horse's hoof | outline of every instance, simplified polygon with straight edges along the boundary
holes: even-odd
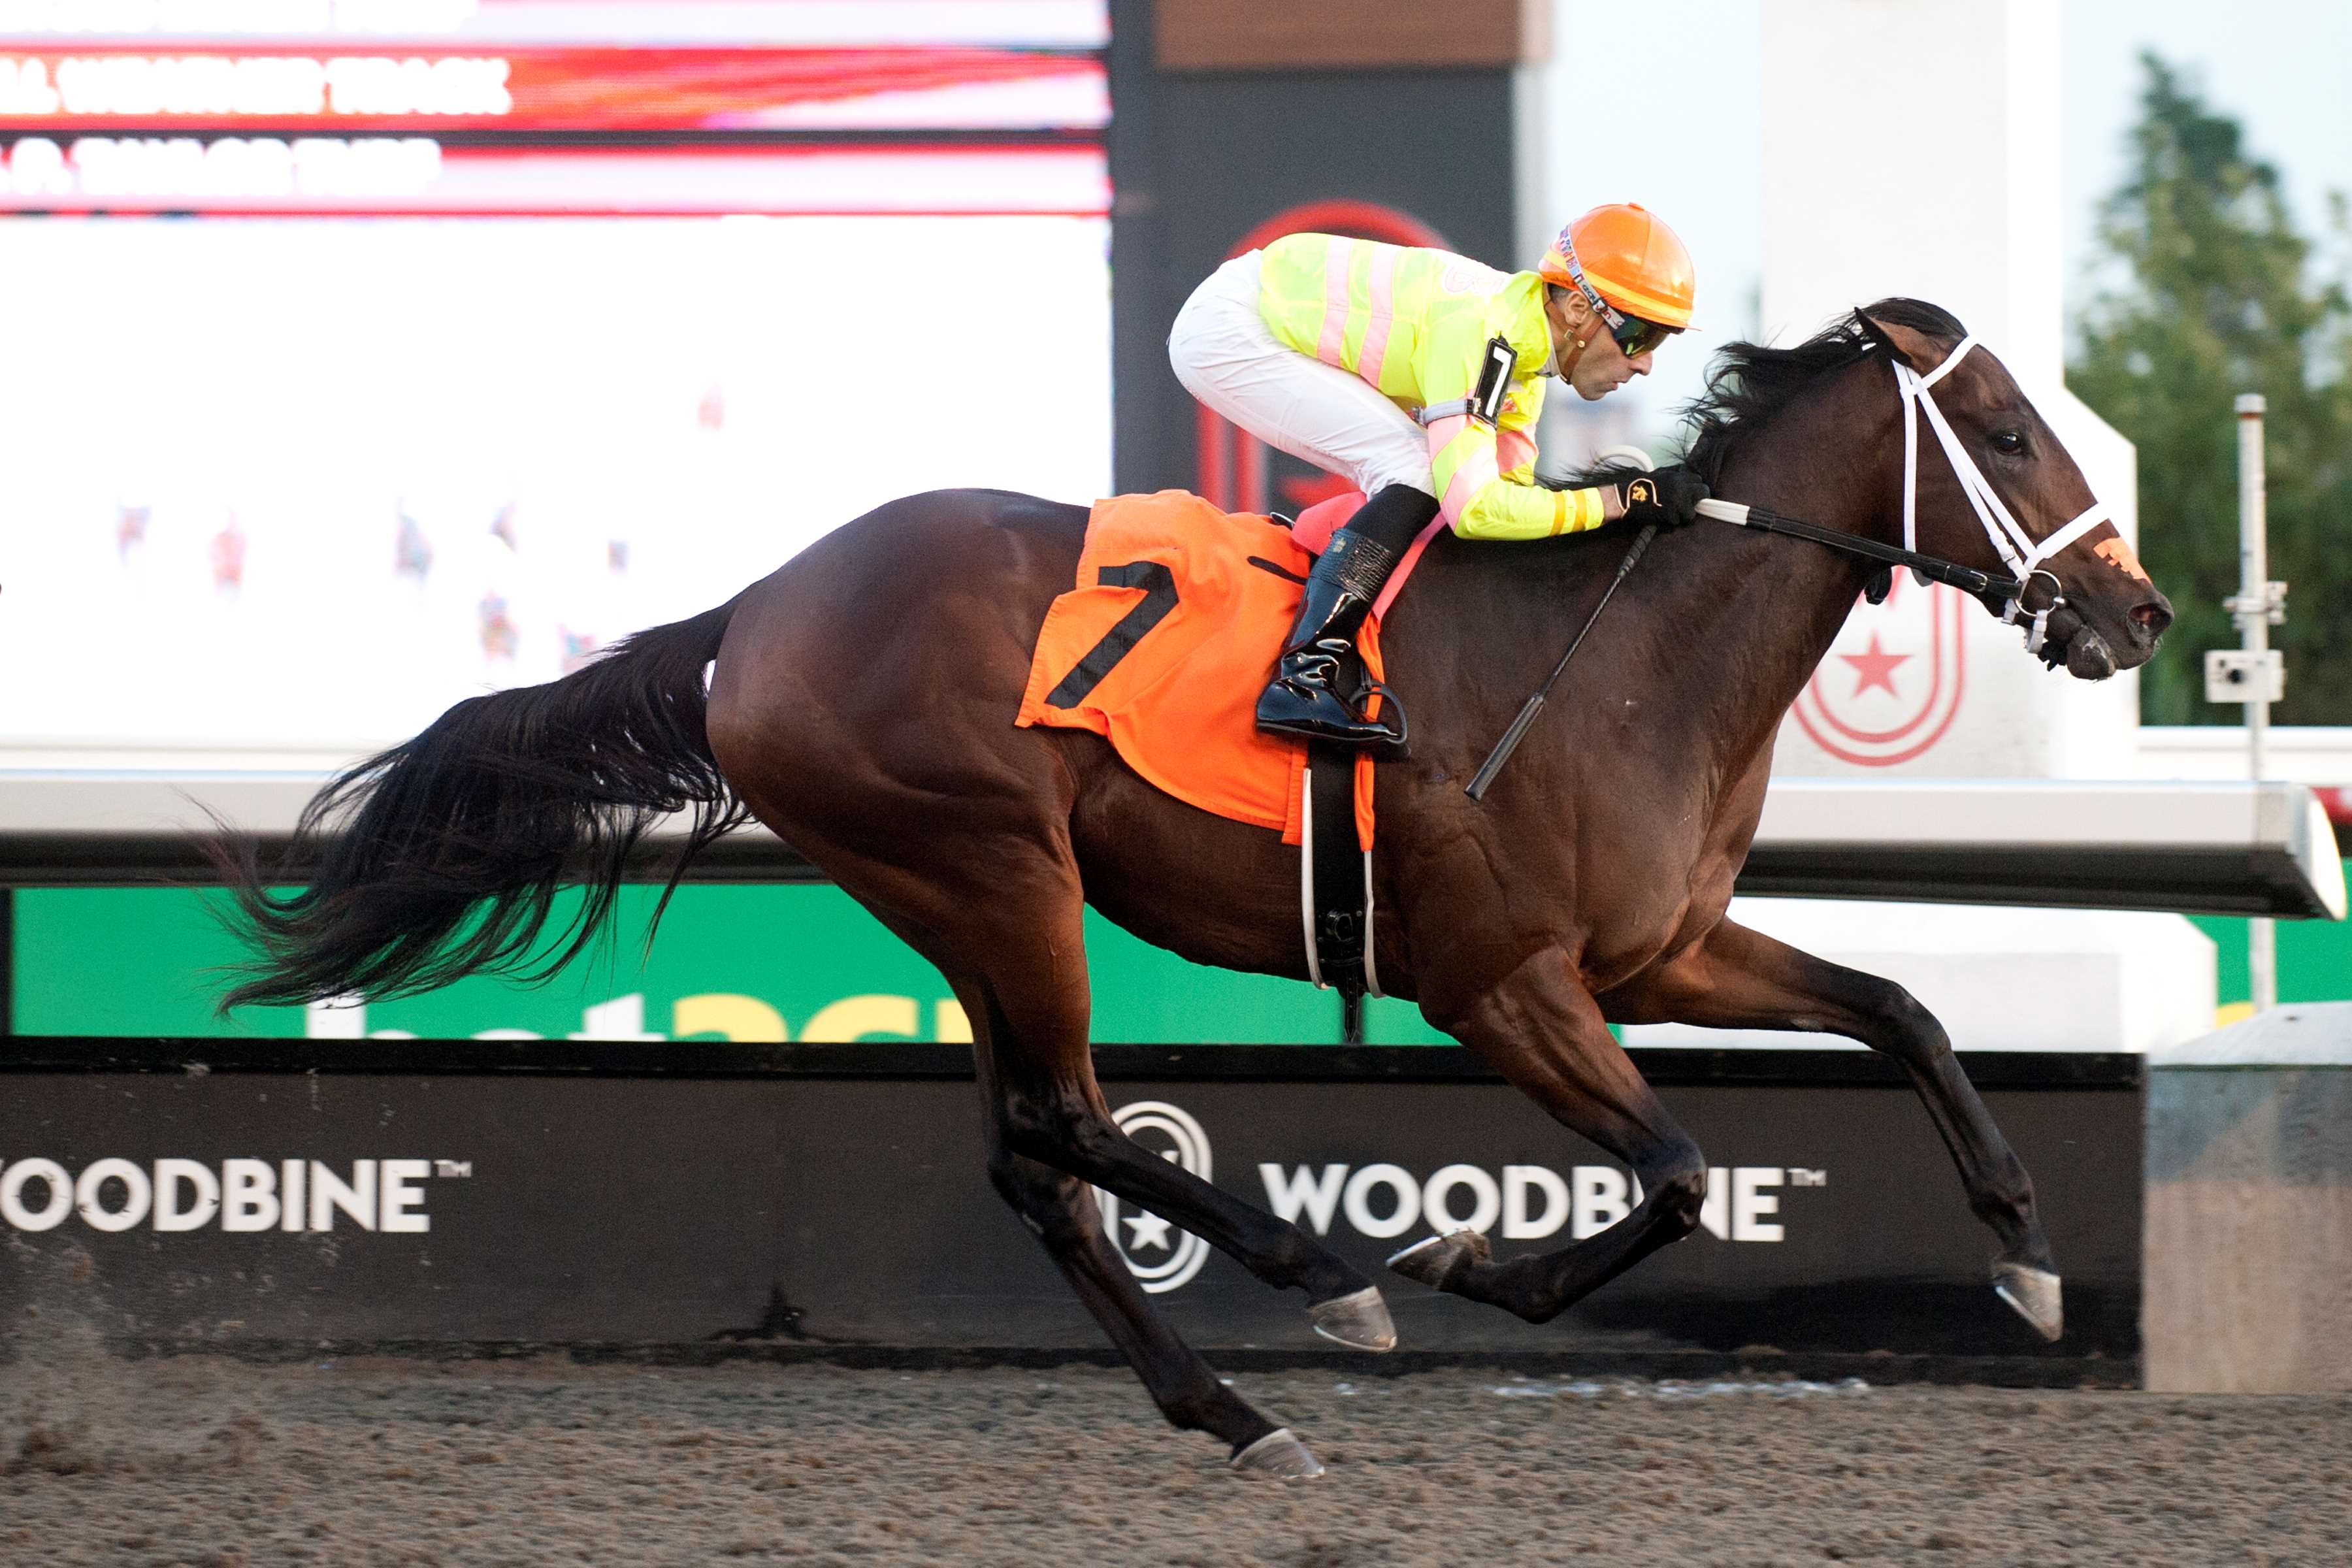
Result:
[[[1461,1230],[1432,1237],[1391,1257],[1387,1261],[1391,1270],[1437,1289],[1451,1290],[1463,1272],[1489,1259],[1492,1251],[1483,1233]]]
[[[1303,1443],[1286,1426],[1273,1431],[1235,1452],[1229,1462],[1230,1468],[1255,1479],[1292,1481],[1318,1478],[1325,1472]]]
[[[1397,1336],[1392,1319],[1378,1289],[1369,1285],[1357,1291],[1307,1307],[1311,1325],[1317,1334],[1350,1348],[1375,1352],[1388,1352],[1396,1347]]]
[[[1995,1292],[2014,1310],[2046,1341],[2057,1342],[2064,1331],[2061,1277],[2054,1272],[2021,1263],[1999,1261],[1991,1268]]]

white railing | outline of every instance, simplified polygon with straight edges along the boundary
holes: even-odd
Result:
[[[1786,779],[1774,781],[1740,889],[1750,895],[2166,910],[2338,919],[2346,912],[2344,872],[2326,812],[2308,788],[2296,783]],[[0,885],[107,885],[201,873],[191,836],[210,829],[207,809],[237,832],[266,841],[284,838],[321,779],[317,773],[177,773],[26,770],[0,773]],[[705,880],[807,880],[813,870],[765,830],[751,828],[716,847],[695,874]]]

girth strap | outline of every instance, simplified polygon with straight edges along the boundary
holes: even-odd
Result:
[[[1309,742],[1302,784],[1301,907],[1308,978],[1318,987],[1337,987],[1345,995],[1381,995],[1373,951],[1373,903],[1370,852],[1360,847],[1354,806],[1354,785],[1359,752],[1326,742]]]

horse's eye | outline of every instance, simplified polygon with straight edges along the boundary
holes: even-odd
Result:
[[[1994,433],[1990,438],[1990,447],[2000,455],[2014,457],[2022,455],[2025,449],[2025,441],[2021,432],[2014,430],[2001,430]]]

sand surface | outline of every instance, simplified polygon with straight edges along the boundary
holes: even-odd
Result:
[[[1239,1385],[1307,1436],[1329,1473],[1300,1486],[1255,1485],[1223,1470],[1215,1444],[1164,1426],[1124,1373],[1087,1367],[898,1372],[750,1363],[691,1369],[535,1362],[413,1363],[373,1358],[268,1366],[202,1357],[118,1362],[88,1346],[26,1344],[0,1372],[0,1564],[565,1564],[887,1563],[1280,1565],[1517,1563],[2346,1563],[2352,1552],[2352,1398],[2186,1398],[2134,1394],[1780,1384],[1525,1380],[1490,1370],[1343,1376],[1327,1369],[1245,1375]]]

